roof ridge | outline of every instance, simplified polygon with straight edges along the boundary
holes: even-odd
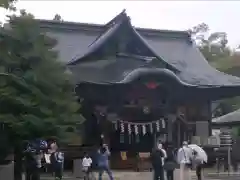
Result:
[[[87,52],[81,56],[75,59],[72,59],[69,63],[68,61],[68,65],[73,65],[78,63],[82,58],[86,57],[95,52],[104,44],[108,41],[110,37],[111,37],[121,28],[123,23],[126,22],[133,36],[135,36],[139,41],[139,43],[143,45],[153,56],[162,61],[163,64],[169,69],[175,72],[177,72],[179,71],[174,65],[170,64],[155,52],[153,49],[146,41],[137,31],[132,25],[130,21],[130,19],[127,15],[124,10],[114,18],[107,24],[111,25],[105,28],[107,29],[99,36],[88,46],[89,48]]]
[[[37,19],[37,21],[39,21],[41,29],[42,28],[49,28],[53,29],[53,28],[65,30],[75,31],[84,30],[96,31],[102,33],[106,27],[106,24],[88,23],[77,22],[69,21],[58,22],[58,21],[42,19]],[[139,32],[144,35],[151,36],[164,36],[169,34],[169,36],[177,38],[182,38],[189,39],[190,37],[190,35],[188,31],[180,30],[161,29],[151,28],[147,28],[135,27],[135,29]],[[175,37],[174,35],[175,33]]]
[[[104,25],[106,27],[113,25],[111,24],[118,22],[116,21],[121,21],[124,16],[125,18],[126,14],[126,9],[122,9],[124,10],[116,16],[114,18]]]
[[[126,17],[126,15],[125,10],[126,12],[125,8],[121,13],[114,17],[114,18],[104,25],[105,30],[101,33],[100,34],[88,47],[92,46],[102,35],[106,33],[109,29],[110,28],[116,24],[117,22],[121,23],[121,21],[123,21]]]
[[[105,43],[108,38],[112,36],[112,34],[118,30],[121,24],[122,23],[118,23],[113,26],[109,28],[103,33],[92,43],[88,46],[88,48],[87,52],[79,57],[77,57],[74,59],[73,59],[66,64],[70,65],[73,65],[78,63],[80,59],[89,55],[97,50]],[[106,37],[103,36],[106,35]]]

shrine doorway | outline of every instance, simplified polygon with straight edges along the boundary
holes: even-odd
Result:
[[[187,141],[189,140],[188,137],[186,125],[183,121],[178,118],[177,119],[174,123],[173,121],[173,129],[172,134],[174,146],[177,147],[177,148],[182,146],[183,141]]]

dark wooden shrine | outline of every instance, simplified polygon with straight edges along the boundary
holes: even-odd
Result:
[[[68,67],[73,74],[76,85],[75,91],[82,103],[82,114],[86,118],[84,144],[89,146],[98,145],[102,140],[110,146],[112,153],[112,167],[131,167],[138,162],[139,156],[147,156],[147,152],[151,151],[157,140],[173,143],[178,148],[183,140],[191,140],[194,135],[205,139],[211,135],[211,102],[218,99],[239,95],[240,85],[240,79],[220,72],[210,66],[199,51],[192,41],[190,35],[186,32],[164,31],[159,30],[141,29],[133,27],[128,16],[124,11],[104,26],[84,24],[80,25],[67,22],[56,22],[42,21],[42,27],[48,31],[51,26],[58,30],[54,36],[59,39],[60,56],[67,58],[66,54],[73,51],[70,47],[80,50],[80,54],[68,62]],[[85,49],[77,44],[87,41]],[[78,39],[77,33],[81,34],[81,39]]]

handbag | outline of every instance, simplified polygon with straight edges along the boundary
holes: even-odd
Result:
[[[175,162],[171,161],[167,161],[166,163],[165,161],[164,168],[166,171],[170,171],[176,169],[177,168],[177,164]]]
[[[174,159],[174,154],[175,153],[171,152],[170,157],[169,159],[169,155],[168,155],[163,167],[165,167],[163,168],[167,171],[170,171],[176,169],[177,168],[177,164]]]

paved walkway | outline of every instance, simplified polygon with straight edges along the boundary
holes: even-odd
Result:
[[[114,179],[117,180],[152,180],[152,173],[150,172],[123,172],[115,171],[114,174]],[[219,174],[212,172],[211,174],[210,172],[208,177],[207,173],[208,174],[207,172],[205,172],[205,178],[202,180],[238,180],[240,179],[240,175],[233,174],[230,176],[229,177],[227,173],[223,173]],[[73,175],[69,173],[65,173],[64,180],[80,180],[80,178],[75,178],[71,176]],[[48,176],[48,177],[44,175],[41,179],[42,180],[53,180],[53,177]],[[194,172],[192,172],[192,180],[196,180],[196,177]],[[108,178],[105,173],[103,179],[104,180],[108,180]],[[98,177],[96,173],[94,177]]]

